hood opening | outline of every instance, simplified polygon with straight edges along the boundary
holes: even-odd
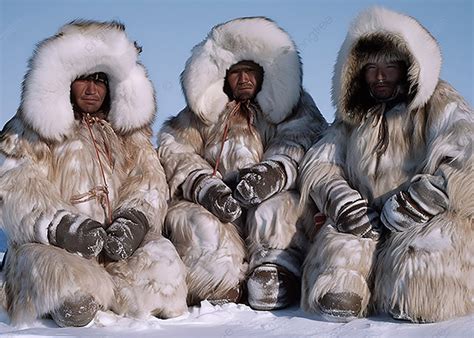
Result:
[[[232,68],[233,67],[240,64],[244,64],[249,66],[256,67],[257,70],[261,75],[262,80],[258,83],[256,84],[258,85],[256,90],[253,101],[254,100],[259,92],[260,92],[264,81],[265,76],[265,72],[263,67],[257,63],[251,60],[243,60],[236,63],[231,66],[226,70],[226,74],[224,78],[224,83],[223,90],[225,94],[226,94],[230,101],[234,100],[233,94],[228,81],[228,76],[229,72]]]
[[[409,103],[416,95],[416,85],[410,77],[410,71],[412,64],[412,60],[411,55],[397,36],[384,34],[373,34],[360,38],[354,45],[352,49],[347,62],[347,71],[348,75],[343,85],[346,89],[346,93],[342,103],[343,110],[353,118],[360,120],[368,109],[379,103],[370,93],[364,74],[365,67],[368,63],[391,62],[401,62],[405,71],[405,78],[401,82],[401,86],[399,95],[404,95]]]
[[[76,79],[71,82],[70,89],[70,102],[72,106],[74,114],[74,118],[77,120],[81,120],[83,116],[83,112],[79,109],[76,106],[75,100],[73,96],[72,89],[72,85],[74,81],[81,79],[89,79],[96,80],[100,81],[104,83],[106,87],[106,94],[103,102],[101,106],[98,111],[93,114],[99,116],[108,121],[108,115],[111,109],[111,102],[110,89],[108,77],[106,73],[102,72],[96,72],[94,73],[76,77]]]

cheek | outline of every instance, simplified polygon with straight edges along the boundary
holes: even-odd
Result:
[[[387,72],[387,78],[392,82],[396,82],[398,83],[401,79],[401,72],[399,70],[395,70],[395,69]]]
[[[234,75],[230,75],[227,80],[230,88],[231,88],[232,91],[235,90],[236,87],[238,82],[238,76]]]
[[[102,102],[105,98],[107,91],[107,89],[105,88],[98,88],[98,91],[100,96],[102,100]]]
[[[369,85],[374,82],[375,77],[375,73],[369,71],[365,73],[364,78],[367,84],[369,84]]]
[[[257,86],[258,82],[258,78],[257,75],[252,73],[252,74],[249,75],[249,81],[253,83],[254,86]]]
[[[82,86],[78,84],[75,84],[71,85],[71,94],[73,98],[74,99],[75,99],[81,95],[82,90]]]

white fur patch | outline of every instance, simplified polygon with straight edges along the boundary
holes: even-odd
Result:
[[[2,175],[9,171],[18,167],[24,162],[26,160],[22,158],[18,159],[19,158],[5,157],[4,155],[0,154],[0,175]]]
[[[115,26],[95,23],[80,26],[73,23],[62,27],[57,35],[40,43],[31,60],[25,80],[20,111],[26,123],[43,137],[50,139],[58,139],[71,133],[74,120],[73,109],[70,100],[70,85],[79,76],[96,72],[104,72],[108,75],[111,100],[111,110],[109,114],[109,119],[115,130],[126,132],[143,127],[152,121],[156,110],[153,87],[147,76],[143,66],[137,60],[138,54],[133,42],[128,39],[124,31]]]
[[[449,235],[443,233],[442,229],[438,228],[434,228],[434,229],[424,236],[419,236],[414,239],[413,243],[413,247],[419,250],[425,250],[429,252],[438,252],[443,251],[452,247],[453,246],[451,238]]]
[[[49,226],[51,223],[54,217],[54,212],[51,210],[47,211],[45,211],[37,221],[35,224],[34,228],[35,234],[35,240],[41,243],[45,244],[49,244],[48,233]]]
[[[274,123],[279,123],[287,117],[300,98],[302,77],[301,62],[295,45],[287,33],[270,20],[262,17],[236,19],[214,27],[204,41],[194,47],[181,77],[183,90],[185,94],[188,105],[199,117],[205,121],[215,122],[229,100],[223,90],[226,71],[233,65],[244,60],[250,60],[260,65],[264,70],[264,78],[261,90],[257,96],[257,100],[268,120]]]
[[[142,194],[143,198],[149,205],[153,206],[160,205],[161,201],[161,196],[157,189],[153,189],[149,190],[141,189],[140,192]]]

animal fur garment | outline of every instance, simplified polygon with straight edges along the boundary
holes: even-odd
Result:
[[[262,17],[237,19],[215,26],[203,42],[194,47],[181,78],[187,105],[179,114],[166,122],[159,134],[159,154],[166,173],[173,205],[168,215],[165,226],[189,270],[190,301],[195,301],[209,297],[220,297],[243,281],[247,272],[246,259],[253,266],[258,263],[277,263],[299,276],[302,252],[305,248],[302,217],[291,210],[297,206],[298,193],[294,191],[296,179],[298,165],[309,146],[318,139],[326,124],[310,95],[303,90],[301,62],[295,45],[287,33],[270,20]],[[250,208],[247,219],[240,218],[233,223],[222,223],[210,211],[195,203],[194,195],[195,181],[202,179],[202,175],[212,175],[216,166],[216,175],[233,190],[239,177],[239,170],[250,167],[265,160],[277,161],[285,172],[286,183],[279,185],[275,195],[259,204],[257,213]],[[247,108],[234,114],[237,103],[229,98],[224,90],[226,73],[229,68],[240,61],[253,61],[263,68],[263,82],[260,92]],[[296,217],[284,217],[283,213],[290,213]],[[276,249],[279,254],[271,254]],[[242,239],[246,241],[247,249]]]
[[[172,244],[160,234],[167,210],[168,188],[164,172],[150,139],[151,129],[156,107],[153,87],[138,59],[139,49],[126,35],[124,26],[116,22],[106,23],[87,21],[75,21],[61,28],[56,35],[40,43],[32,58],[24,81],[21,105],[17,113],[6,125],[0,135],[0,151],[5,160],[0,170],[0,191],[2,224],[9,240],[6,270],[6,282],[8,310],[14,324],[27,322],[56,310],[66,301],[81,295],[90,295],[104,309],[112,309],[119,313],[139,317],[155,314],[166,317],[179,315],[186,311],[186,299],[185,268]],[[118,217],[128,210],[135,210],[145,217],[151,227],[139,247],[128,259],[104,264],[69,253],[55,246],[48,234],[67,213],[78,219],[92,219],[103,224],[104,229],[110,226],[108,216]],[[80,76],[102,71],[108,75],[111,103],[111,109],[105,120],[97,118],[90,123],[83,119],[75,119],[70,97],[71,83]],[[102,204],[104,193],[110,201],[111,213]],[[73,226],[69,235],[74,236]]]
[[[330,214],[306,260],[304,269],[302,307],[309,311],[318,311],[320,299],[328,292],[354,292],[361,297],[362,308],[357,316],[365,315],[368,309],[392,313],[394,317],[419,322],[439,321],[473,312],[474,277],[473,248],[469,240],[473,237],[474,195],[473,145],[474,119],[473,110],[451,86],[440,79],[441,54],[437,41],[424,27],[411,17],[379,7],[374,7],[362,13],[353,23],[339,52],[333,79],[333,100],[337,109],[336,120],[320,141],[309,150],[301,166],[299,183],[303,202],[311,197],[320,210],[328,210],[328,203],[336,203],[334,195],[346,196],[341,192],[327,190],[342,179],[375,210],[380,213],[387,200],[398,193],[410,190],[414,176],[440,176],[439,181],[446,182],[447,208],[436,208],[440,213],[396,232],[391,232],[377,244],[373,240],[340,233],[334,229],[335,221]],[[361,72],[365,64],[374,61],[404,61],[408,68],[408,89],[405,102],[399,102],[394,105],[359,99],[368,96]],[[380,147],[381,138],[384,146]]]

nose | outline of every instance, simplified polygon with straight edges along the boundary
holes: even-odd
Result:
[[[87,83],[85,93],[88,95],[95,95],[97,92],[97,88],[95,82],[91,80],[90,79]]]
[[[378,68],[377,71],[376,75],[376,79],[379,81],[385,80],[386,79],[386,75],[384,70],[382,68]]]
[[[249,76],[248,72],[244,71],[240,72],[239,80],[241,80],[238,82],[244,83],[249,82]]]

